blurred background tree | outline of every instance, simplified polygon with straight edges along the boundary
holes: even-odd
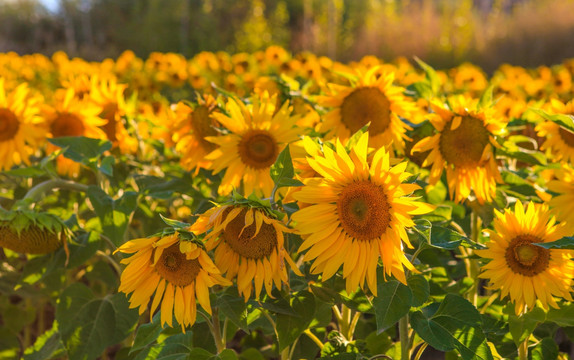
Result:
[[[365,55],[374,55],[389,60],[398,56],[419,57],[437,67],[451,67],[468,60],[490,71],[505,62],[523,66],[550,65],[574,56],[574,0],[250,0],[242,1],[220,0],[0,0],[0,51],[15,51],[21,54],[38,52],[49,55],[58,50],[65,50],[68,54],[94,60],[118,56],[123,50],[130,49],[142,58],[154,51],[177,52],[190,57],[202,51],[253,52],[275,43],[293,52],[310,51],[342,61],[356,60]]]

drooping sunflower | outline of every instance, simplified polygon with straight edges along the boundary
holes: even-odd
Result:
[[[434,114],[428,118],[438,133],[419,141],[412,149],[412,153],[430,151],[422,166],[431,166],[429,181],[430,185],[436,184],[440,179],[442,172],[446,167],[447,180],[450,196],[457,202],[462,202],[469,196],[472,189],[479,203],[490,202],[496,191],[496,182],[503,182],[495,160],[494,149],[497,145],[493,135],[503,135],[507,124],[494,116],[493,108],[480,108],[477,100],[460,96],[449,98],[449,109],[436,104],[431,104]]]
[[[30,164],[29,159],[30,155],[40,146],[42,141],[46,136],[46,131],[42,125],[43,120],[39,115],[39,102],[37,98],[31,96],[27,85],[24,83],[18,86],[12,91],[7,93],[4,84],[4,79],[0,77],[0,170],[6,170],[11,168],[14,164],[18,165],[22,163]]]
[[[367,159],[369,134],[365,133],[360,138],[349,154],[339,141],[336,142],[336,151],[325,145],[315,156],[308,157],[308,164],[321,176],[305,180],[306,185],[292,196],[300,202],[308,205],[293,214],[292,219],[296,223],[295,228],[305,239],[298,251],[308,250],[303,257],[307,261],[313,261],[311,272],[316,274],[321,273],[323,281],[329,279],[343,266],[343,276],[346,280],[346,289],[348,293],[354,292],[358,287],[365,288],[365,283],[373,294],[377,294],[376,268],[380,257],[386,276],[394,275],[400,282],[407,283],[403,266],[415,270],[403,252],[403,244],[412,248],[405,229],[414,225],[411,216],[430,212],[434,207],[407,197],[420,186],[403,182],[412,175],[405,171],[408,162],[402,162],[391,168],[389,154],[383,146],[374,153],[370,164]],[[306,148],[315,146],[312,140],[305,138]]]
[[[236,279],[238,291],[247,301],[253,293],[256,299],[260,296],[261,291],[264,287],[267,294],[271,296],[273,284],[279,289],[283,283],[289,282],[285,260],[297,275],[302,275],[284,247],[284,233],[293,232],[264,208],[251,206],[244,204],[229,204],[212,208],[202,215],[191,228],[195,232],[208,232],[206,236],[206,250],[211,250],[215,248],[214,262],[228,280]]]
[[[50,135],[53,138],[69,136],[83,136],[91,138],[105,139],[106,135],[100,128],[105,125],[107,121],[98,116],[101,111],[100,107],[88,101],[78,99],[73,88],[60,89],[54,94],[53,104],[50,105],[46,104],[42,109],[43,114],[49,127]],[[57,166],[58,172],[71,176],[75,176],[79,173],[80,165],[60,155],[57,159]],[[47,150],[49,152],[55,151],[56,146],[49,144]]]
[[[175,111],[175,120],[172,138],[176,145],[176,151],[181,154],[181,164],[186,170],[190,170],[208,167],[211,162],[204,157],[216,149],[216,145],[212,142],[206,140],[206,137],[213,137],[218,135],[216,128],[216,122],[212,115],[216,108],[216,101],[214,97],[206,94],[203,98],[199,98],[197,106],[192,108],[181,102],[177,104]]]
[[[298,117],[290,115],[291,111],[287,101],[278,109],[275,98],[265,93],[259,97],[255,97],[252,105],[247,105],[236,99],[229,99],[225,107],[230,116],[219,113],[213,113],[213,117],[229,130],[229,134],[215,137],[211,136],[206,137],[207,140],[219,146],[204,158],[213,162],[207,167],[217,173],[226,170],[218,191],[222,195],[226,195],[243,184],[243,193],[248,195],[254,192],[261,196],[269,196],[274,184],[270,176],[270,168],[275,162],[279,154],[287,144],[298,139],[299,129],[294,125]]]
[[[383,146],[392,147],[402,153],[404,149],[407,130],[413,130],[400,117],[412,120],[418,111],[415,103],[408,100],[403,94],[404,88],[393,85],[394,73],[381,73],[379,65],[370,69],[358,78],[358,83],[354,86],[348,86],[333,84],[328,85],[328,94],[316,98],[319,105],[334,108],[326,115],[320,131],[328,131],[327,136],[331,138],[338,137],[343,143],[370,121],[369,133],[370,133],[369,145],[376,148]]]
[[[569,301],[573,301],[570,292],[572,288],[574,273],[574,261],[570,259],[574,254],[571,250],[547,249],[532,244],[537,243],[553,242],[569,234],[567,227],[557,224],[545,204],[528,203],[526,211],[519,200],[515,205],[515,211],[506,208],[503,214],[495,210],[496,217],[493,222],[494,230],[489,230],[490,239],[485,250],[474,250],[478,255],[491,261],[482,267],[483,271],[478,277],[489,279],[491,289],[500,289],[502,298],[509,295],[511,300],[515,305],[515,310],[517,315],[533,308],[538,300],[546,310],[550,306],[559,308],[554,297],[564,298]]]
[[[546,152],[548,156],[553,158],[556,161],[565,161],[570,163],[574,163],[574,133],[567,129],[550,120],[546,120],[536,125],[535,130],[540,138],[544,136],[545,140],[540,149]],[[563,103],[559,100],[555,99],[551,99],[548,107],[549,112],[556,114],[561,114],[574,115],[574,101]]]
[[[219,270],[214,264],[202,246],[180,232],[176,231],[167,234],[128,241],[116,250],[125,253],[133,255],[120,261],[128,266],[122,272],[119,291],[130,294],[130,308],[139,308],[140,315],[146,311],[153,295],[153,300],[150,310],[150,320],[159,306],[161,310],[161,324],[171,326],[174,318],[181,325],[184,332],[186,326],[192,326],[195,321],[197,312],[196,303],[198,302],[207,313],[211,314],[211,308],[209,296],[209,288],[215,285],[230,285],[229,281],[222,277]]]
[[[67,229],[62,220],[53,214],[26,210],[19,210],[15,211],[0,211],[0,247],[6,248],[16,252],[30,254],[47,254],[55,251],[64,245],[67,253],[67,247],[66,243],[67,235]]]

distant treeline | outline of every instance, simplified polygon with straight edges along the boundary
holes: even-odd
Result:
[[[94,60],[118,56],[124,49],[130,49],[143,58],[153,51],[181,53],[190,57],[202,51],[253,52],[273,44],[280,45],[294,52],[309,51],[343,61],[356,60],[367,54],[386,59],[417,56],[437,67],[447,67],[470,61],[489,71],[505,62],[525,66],[549,65],[574,56],[574,0],[289,0],[60,0],[58,11],[52,13],[45,9],[39,0],[3,0],[0,4],[0,52],[15,51],[21,54],[38,52],[49,55],[58,50],[63,50],[72,55]]]

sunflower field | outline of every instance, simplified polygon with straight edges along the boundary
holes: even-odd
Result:
[[[438,71],[417,58],[385,62],[371,55],[347,64],[310,53],[292,54],[277,45],[254,53],[203,52],[189,59],[174,53],[153,53],[145,60],[127,50],[117,58],[93,63],[58,52],[52,56],[0,53],[0,359],[219,359],[223,360],[304,359],[567,359],[574,354],[574,167],[574,59],[550,67],[526,68],[503,64],[490,76],[472,63]]]

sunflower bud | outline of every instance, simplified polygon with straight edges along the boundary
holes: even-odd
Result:
[[[44,213],[37,213],[29,211],[11,211],[0,214],[0,246],[19,253],[36,254],[45,254],[53,252],[60,248],[64,244],[66,236],[64,231],[65,227],[61,220],[52,214]]]

